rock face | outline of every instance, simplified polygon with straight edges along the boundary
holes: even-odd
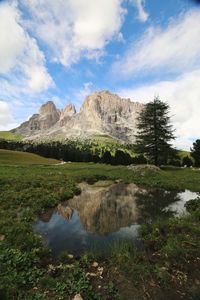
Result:
[[[118,96],[107,91],[103,91],[99,92],[95,92],[86,98],[81,108],[79,113],[77,113],[73,104],[67,105],[61,112],[57,109],[53,102],[49,101],[41,107],[38,114],[34,114],[29,120],[25,122],[17,128],[12,131],[23,135],[27,138],[32,138],[32,139],[40,137],[42,138],[61,135],[65,138],[75,137],[86,138],[96,135],[106,135],[127,142],[133,142],[136,132],[137,117],[145,105],[137,102],[133,102],[129,99],[123,99]]]
[[[64,126],[71,120],[72,116],[74,116],[76,114],[76,110],[74,105],[70,104],[68,105],[67,105],[61,113],[60,120],[60,125],[63,126]]]
[[[26,136],[30,136],[36,132],[41,132],[41,133],[51,128],[52,127],[59,121],[61,113],[60,112],[52,101],[48,101],[46,104],[42,105],[40,109],[38,114],[34,114],[29,120],[23,123],[16,129],[14,129],[14,132],[16,132]]]

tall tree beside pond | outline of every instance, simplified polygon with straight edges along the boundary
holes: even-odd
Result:
[[[170,119],[169,112],[170,112],[169,105],[156,97],[152,102],[147,103],[138,118],[138,133],[136,136],[136,150],[140,153],[144,154],[148,157],[150,161],[156,165],[165,164],[168,158],[172,155],[173,151],[172,146],[170,142],[175,139],[173,127],[170,123]]]

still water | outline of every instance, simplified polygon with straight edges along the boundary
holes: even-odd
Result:
[[[104,252],[115,242],[123,238],[132,240],[134,243],[139,244],[137,237],[138,231],[140,224],[148,223],[159,217],[171,217],[169,216],[180,214],[185,212],[184,204],[189,200],[198,197],[197,193],[194,193],[187,190],[180,192],[154,188],[144,189],[132,183],[128,184],[121,182],[116,183],[108,182],[98,182],[92,186],[86,183],[80,183],[81,194],[59,205],[54,209],[41,216],[34,225],[35,230],[43,236],[45,242],[51,249],[56,257],[60,252],[65,251],[76,254],[80,254],[87,250]]]

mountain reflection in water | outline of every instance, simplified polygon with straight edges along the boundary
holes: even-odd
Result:
[[[41,216],[35,225],[35,229],[44,236],[47,243],[50,247],[55,255],[59,254],[61,251],[66,250],[75,253],[80,253],[93,248],[97,246],[100,250],[104,250],[115,241],[123,238],[127,238],[137,242],[137,236],[138,226],[143,223],[149,222],[158,217],[168,217],[176,213],[179,206],[184,207],[182,202],[195,198],[198,194],[187,191],[181,193],[176,191],[168,191],[161,189],[144,189],[139,187],[132,183],[126,184],[122,182],[114,183],[98,182],[97,184],[91,185],[84,183],[80,183],[81,194],[59,205],[54,209]]]

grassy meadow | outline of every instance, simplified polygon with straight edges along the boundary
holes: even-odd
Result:
[[[168,189],[187,189],[200,193],[200,170],[174,168],[166,167],[159,171],[132,172],[125,166],[115,166],[91,163],[67,163],[63,165],[56,165],[58,161],[44,158],[28,153],[0,150],[0,299],[72,299],[75,295],[80,293],[83,299],[199,299],[200,291],[200,225],[200,205],[198,200],[190,208],[190,214],[179,218],[172,218],[168,220],[157,220],[152,224],[140,227],[140,235],[145,247],[137,252],[130,243],[125,241],[115,245],[108,257],[100,257],[94,253],[89,253],[79,257],[72,257],[64,252],[58,259],[53,258],[50,251],[43,243],[40,237],[32,230],[32,222],[42,213],[80,192],[77,184],[82,181],[92,183],[101,179],[121,179],[126,182],[133,182],[143,186],[160,187]],[[94,261],[98,263],[98,269],[94,265]]]
[[[15,151],[0,149],[0,165],[9,165],[13,166],[23,165],[48,165],[57,164],[60,162],[59,161],[55,159],[51,159],[45,158],[35,154],[24,152],[19,151]]]

